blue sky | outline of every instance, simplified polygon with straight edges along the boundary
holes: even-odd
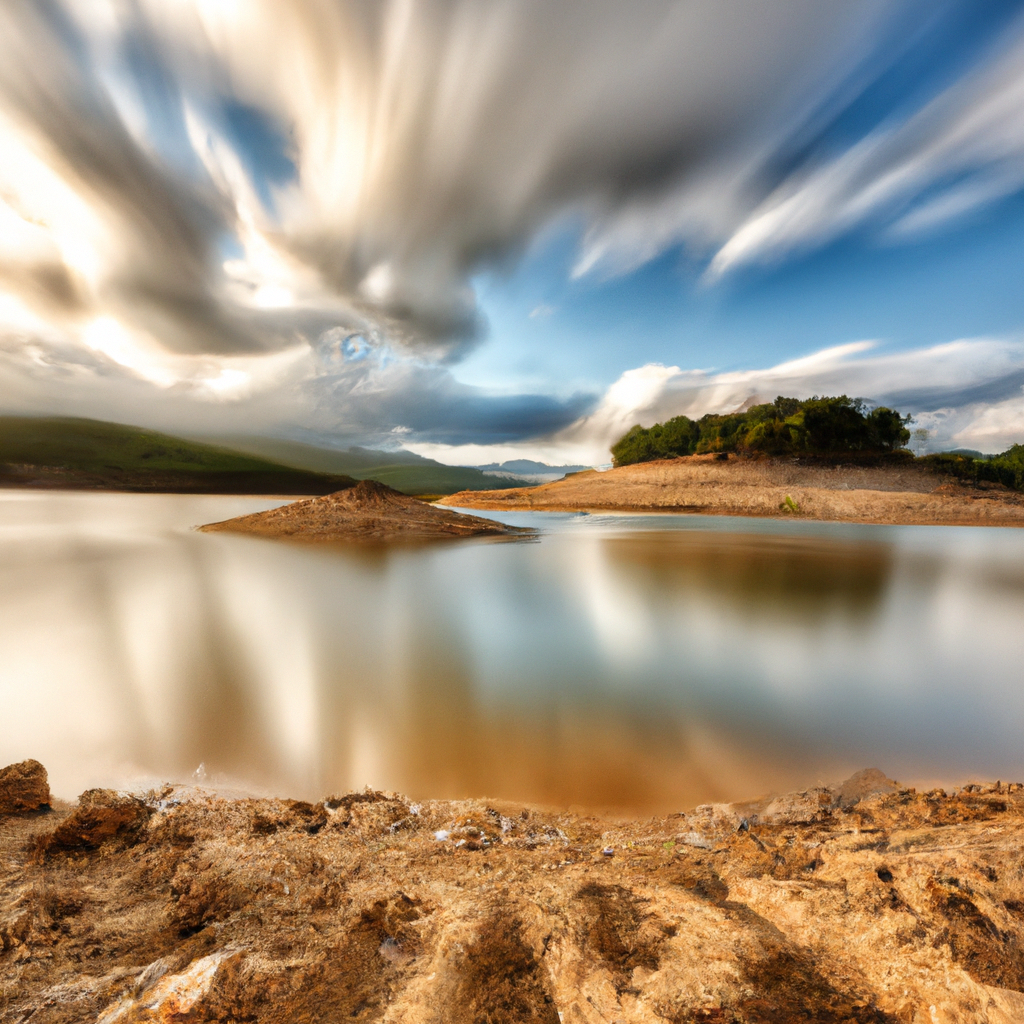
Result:
[[[870,0],[848,5],[805,0],[586,1],[403,0],[224,4],[218,0],[50,0],[0,9],[0,404],[6,412],[71,412],[195,433],[264,433],[338,445],[404,446],[451,462],[489,462],[518,457],[600,463],[618,431],[670,415],[728,410],[753,396],[847,391],[874,401],[899,401],[929,433],[928,446],[997,450],[1024,438],[1024,293],[1020,286],[1024,207],[1024,4],[997,0]]]
[[[575,240],[562,236],[526,260],[512,275],[482,275],[476,285],[490,328],[488,338],[454,370],[458,378],[487,387],[518,389],[553,381],[564,390],[604,388],[641,360],[724,371],[773,364],[851,341],[871,339],[894,351],[965,337],[1014,334],[1024,325],[1024,200],[1016,195],[925,238],[895,244],[863,232],[773,266],[751,268],[729,280],[709,286],[701,281],[702,267],[675,249],[627,275],[609,280],[571,279]]]

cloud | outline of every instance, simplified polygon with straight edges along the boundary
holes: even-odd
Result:
[[[749,401],[772,401],[778,395],[802,398],[843,393],[914,414],[918,425],[930,430],[930,451],[960,446],[995,452],[1024,441],[1024,342],[1012,339],[968,339],[894,354],[876,353],[874,341],[860,341],[830,348],[768,368],[720,373],[649,364],[624,372],[589,413],[549,436],[521,443],[492,446],[477,444],[458,447],[426,443],[410,444],[412,451],[455,464],[478,464],[527,457],[555,464],[607,464],[611,444],[635,424],[649,426],[681,414],[696,419],[705,414],[731,412]]]
[[[684,177],[751,124],[811,85],[883,17],[882,0],[868,0],[855,12],[806,0],[728,5],[651,2],[626,8],[616,2],[479,5],[471,0],[359,3],[192,0],[13,0],[0,9],[0,212],[34,241],[0,266],[6,288],[69,326],[104,315],[174,351],[219,354],[267,351],[339,323],[437,358],[454,358],[484,330],[469,281],[480,267],[512,260],[551,218],[576,208],[587,218]]]
[[[992,60],[964,77],[904,121],[882,125],[845,152],[815,168],[789,175],[747,218],[716,253],[710,264],[708,274],[715,278],[740,265],[779,256],[790,251],[821,244],[873,218],[888,225],[890,237],[910,236],[929,230],[1024,188],[1024,23],[1019,22]]]
[[[474,429],[509,442],[563,429],[592,399],[494,395],[458,386],[446,371],[486,332],[471,282],[479,270],[513,264],[543,228],[563,217],[583,226],[577,273],[622,273],[681,243],[710,260],[710,276],[815,245],[873,219],[895,239],[935,226],[1022,187],[1022,21],[939,92],[836,147],[821,140],[897,58],[908,27],[935,8],[929,0],[823,4],[816,0],[710,2],[582,0],[481,4],[473,0],[244,0],[9,0],[0,6],[0,317],[7,406],[46,409],[77,403],[117,417],[220,420],[288,422],[368,437],[406,426],[414,437],[454,444]]]
[[[899,95],[893,111],[867,120],[857,133],[849,128],[850,112],[887,69],[887,60],[902,56],[893,44],[877,38],[873,52],[854,74],[819,81],[820,103],[767,122],[759,122],[739,146],[721,148],[658,196],[632,197],[591,225],[576,270],[577,276],[602,268],[613,273],[631,270],[675,245],[686,244],[701,257],[710,255],[704,279],[710,284],[744,265],[770,262],[826,244],[844,234],[867,226],[889,242],[912,240],[1024,189],[1024,15],[1013,20],[990,46],[942,90],[911,105]]]
[[[369,346],[361,336],[330,330],[312,344],[300,342],[279,351],[218,356],[181,354],[142,344],[115,320],[98,318],[83,332],[87,343],[50,327],[23,308],[20,312],[21,331],[0,332],[0,411],[7,413],[72,415],[134,423],[181,434],[278,434],[320,443],[392,447],[395,441],[433,440],[456,445],[479,439],[487,443],[514,442],[559,431],[594,407],[595,396],[583,393],[557,399],[543,394],[497,394],[457,381],[448,368],[383,346]],[[12,319],[17,312],[0,304],[0,315]]]

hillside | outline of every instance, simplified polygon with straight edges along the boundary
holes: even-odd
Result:
[[[355,480],[347,475],[312,472],[212,445],[195,442],[136,427],[85,419],[56,417],[46,418],[0,416],[0,485],[58,488],[215,493],[325,494],[352,486]]]
[[[438,495],[464,490],[483,490],[517,486],[523,482],[512,474],[506,477],[486,474],[475,468],[448,466],[408,451],[389,452],[356,447],[345,449],[330,449],[288,440],[248,436],[227,436],[217,440],[233,449],[304,470],[348,475],[356,479],[374,479],[404,493],[412,495]]]
[[[603,472],[584,472],[541,486],[498,490],[485,494],[462,492],[444,498],[445,505],[494,510],[512,510],[668,512],[769,517],[790,517],[853,522],[1024,526],[1024,495],[995,483],[964,484],[929,463],[900,463],[890,466],[837,466],[795,463],[790,460],[751,459],[720,453],[638,463]]]

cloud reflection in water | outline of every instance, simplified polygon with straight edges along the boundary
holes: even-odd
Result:
[[[8,493],[0,495],[0,761],[36,756],[49,766],[56,792],[69,797],[88,785],[187,779],[202,761],[215,782],[310,798],[369,784],[424,797],[483,795],[557,804],[612,805],[635,809],[676,808],[818,781],[873,763],[904,779],[1024,775],[1018,740],[1024,712],[1016,693],[1024,603],[1024,544],[1015,531],[852,528],[736,520],[701,531],[698,517],[623,520],[548,518],[553,530],[533,544],[470,543],[398,549],[309,549],[237,537],[190,534],[188,526],[273,504],[261,499]]]

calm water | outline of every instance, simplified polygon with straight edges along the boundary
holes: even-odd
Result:
[[[421,797],[482,795],[565,805],[668,809],[827,781],[870,764],[908,782],[961,782],[970,776],[1024,779],[1024,532],[991,529],[858,527],[781,521],[665,516],[495,515],[543,531],[532,543],[467,541],[398,549],[312,549],[238,537],[194,534],[191,526],[281,503],[254,498],[8,492],[0,492],[0,764],[35,756],[49,767],[54,791],[69,797],[90,785],[134,785],[189,779],[201,763],[208,783],[310,798],[367,784]]]

